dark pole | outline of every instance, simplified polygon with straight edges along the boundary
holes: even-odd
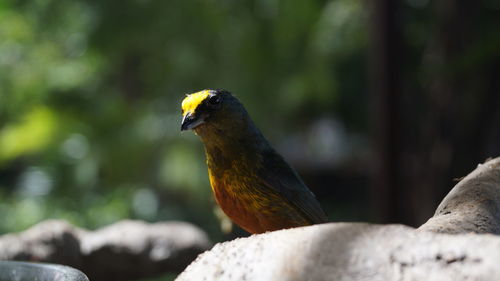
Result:
[[[401,89],[400,84],[401,76],[400,72],[401,58],[401,36],[397,17],[398,1],[394,0],[370,0],[370,16],[368,25],[370,28],[369,77],[372,111],[372,122],[374,146],[372,197],[376,221],[385,223],[392,222],[407,223],[405,207],[403,202],[404,192],[400,177],[402,144],[400,139],[401,131]]]

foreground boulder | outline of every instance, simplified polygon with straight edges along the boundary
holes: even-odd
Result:
[[[151,224],[139,221],[123,221],[95,231],[89,231],[77,228],[63,221],[55,220],[49,220],[36,225],[21,233],[0,236],[0,260],[12,260],[33,261],[55,263],[68,265],[82,270],[92,281],[107,280],[131,280],[155,276],[169,272],[180,272],[200,253],[209,248],[211,244],[205,233],[198,228],[190,224],[181,222],[163,222]]]
[[[417,230],[401,225],[375,225],[356,223],[332,223],[272,232],[240,239],[216,245],[212,250],[201,255],[177,278],[178,281],[197,280],[263,280],[267,281],[282,280],[309,280],[320,281],[324,280],[389,281],[393,280],[460,281],[470,280],[493,281],[500,280],[500,237],[491,234],[500,234],[500,157],[483,164],[457,184],[438,207],[435,216]]]
[[[177,281],[198,280],[269,280],[312,280],[316,281],[327,280],[387,281],[394,280],[458,281],[465,280],[500,280],[500,236],[468,234],[462,235],[449,235],[415,231],[413,228],[399,225],[378,225],[347,223],[332,223],[279,231],[239,239],[216,245],[212,250],[201,255],[178,277]]]

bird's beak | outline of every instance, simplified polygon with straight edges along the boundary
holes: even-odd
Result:
[[[181,126],[181,131],[183,131],[193,129],[198,126],[204,123],[205,119],[204,116],[198,116],[195,114],[188,112],[183,116],[183,118]]]

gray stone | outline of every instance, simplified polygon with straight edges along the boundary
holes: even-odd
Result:
[[[416,231],[412,228],[399,225],[378,225],[347,223],[332,223],[266,233],[215,245],[213,249],[199,256],[177,279],[178,281],[199,280],[237,280],[294,281],[309,280],[313,281],[332,280],[338,281],[349,280],[361,281],[422,280],[431,281],[500,280],[500,237],[474,234],[456,235],[439,234],[422,231]]]
[[[460,181],[443,200],[437,209],[434,216],[427,222],[419,228],[421,230],[452,234],[472,232],[479,233],[487,233],[500,234],[500,158],[496,158],[478,166],[474,171]]]
[[[82,258],[80,254],[80,244],[78,234],[79,230],[64,221],[52,220],[48,220],[34,226],[26,231],[19,233],[0,236],[0,260],[12,260],[35,261],[54,263],[60,263],[76,267],[82,266]]]
[[[51,220],[42,222],[23,232],[19,233],[0,236],[0,260],[34,261],[55,263],[67,265],[80,269],[93,281],[106,280],[131,280],[150,277],[164,273],[171,272],[177,273],[183,270],[200,253],[208,249],[211,244],[206,234],[198,228],[190,224],[181,222],[163,222],[151,224],[139,221],[123,221],[95,231],[89,231],[77,228],[63,221]]]
[[[453,188],[438,207],[435,216],[417,230],[402,225],[378,225],[347,223],[334,223],[277,231],[235,240],[217,245],[211,250],[199,256],[177,279],[178,281],[197,280],[238,280],[293,281],[306,280],[317,281],[328,280],[413,281],[422,280],[431,281],[500,280],[500,237],[491,234],[500,234],[500,157],[482,164]]]
[[[212,246],[205,233],[190,224],[181,222],[169,222],[150,224],[138,221],[122,221],[94,232],[83,234],[81,241],[81,248],[85,263],[82,269],[93,280],[132,280],[156,275],[167,272],[180,272],[200,253]]]

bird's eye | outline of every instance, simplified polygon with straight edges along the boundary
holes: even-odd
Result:
[[[221,101],[221,100],[220,96],[214,95],[213,95],[208,98],[208,105],[214,107],[218,105]]]

